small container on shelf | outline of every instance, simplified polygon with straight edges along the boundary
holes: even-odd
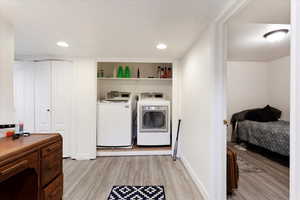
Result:
[[[137,74],[137,78],[140,78],[140,69],[138,68]]]
[[[117,65],[114,65],[113,72],[113,78],[116,78],[117,76]]]
[[[103,67],[100,71],[100,77],[103,78],[104,76],[104,71]]]
[[[128,64],[125,68],[125,78],[131,78],[131,72],[129,67]]]
[[[157,78],[161,78],[161,67],[159,65],[157,68]]]
[[[123,78],[124,76],[123,68],[122,65],[119,65],[118,69],[118,73],[117,77],[119,78]]]
[[[170,67],[168,67],[167,76],[167,78],[172,78],[172,68]]]
[[[164,77],[162,78],[168,78],[168,71],[166,66],[164,69]]]
[[[160,78],[164,78],[164,69],[165,68],[161,67]]]

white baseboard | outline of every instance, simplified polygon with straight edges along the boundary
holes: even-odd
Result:
[[[104,151],[98,150],[97,152],[97,156],[142,156],[159,155],[171,155],[172,153],[172,151],[170,150],[152,151]]]
[[[190,164],[184,157],[185,156],[181,156],[180,159],[182,162],[187,171],[191,177],[193,181],[196,185],[199,191],[202,195],[204,199],[204,200],[208,200],[209,199],[208,197],[208,193],[202,182],[200,181],[195,172],[192,168]]]
[[[96,155],[94,154],[78,154],[76,155],[75,155],[71,157],[72,159],[81,160],[91,160],[96,159]]]

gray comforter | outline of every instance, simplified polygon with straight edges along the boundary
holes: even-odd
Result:
[[[285,121],[265,122],[258,122],[246,120],[241,122],[238,122],[237,131],[238,138],[243,141],[262,147],[273,152],[275,152],[285,156],[289,156],[289,122]]]

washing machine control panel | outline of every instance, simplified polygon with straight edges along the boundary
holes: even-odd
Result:
[[[167,106],[143,106],[143,110],[148,111],[152,111],[157,110],[155,111],[166,110],[167,108]]]

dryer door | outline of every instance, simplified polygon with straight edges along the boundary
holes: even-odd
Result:
[[[140,118],[140,132],[168,132],[168,106],[142,106]]]

